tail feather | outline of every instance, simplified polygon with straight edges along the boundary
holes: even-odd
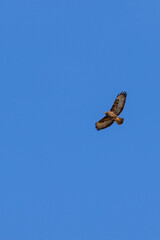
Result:
[[[117,117],[116,119],[115,119],[117,124],[119,125],[123,123],[124,119],[124,118]]]

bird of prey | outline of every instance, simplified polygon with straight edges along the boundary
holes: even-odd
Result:
[[[124,107],[126,101],[127,93],[125,92],[121,92],[116,98],[112,107],[110,110],[111,111],[105,112],[106,116],[100,120],[95,124],[96,129],[99,130],[106,128],[110,126],[114,123],[115,120],[118,125],[119,125],[123,123],[124,119],[125,118],[121,118],[117,116],[122,112],[122,111]]]

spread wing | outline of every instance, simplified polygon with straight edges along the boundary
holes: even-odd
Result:
[[[125,92],[121,92],[117,97],[115,100],[113,105],[110,111],[114,112],[116,115],[119,115],[122,111],[124,107],[126,101],[127,93]]]
[[[112,120],[109,116],[105,116],[105,117],[98,121],[95,125],[96,129],[99,130],[106,128],[112,125],[114,121],[115,120]]]

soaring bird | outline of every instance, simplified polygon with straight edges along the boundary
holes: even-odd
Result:
[[[126,101],[127,93],[125,92],[121,92],[116,98],[111,109],[109,110],[111,111],[105,112],[106,116],[104,117],[95,124],[96,129],[99,130],[106,128],[110,126],[114,123],[115,120],[118,125],[119,125],[123,123],[124,119],[125,118],[121,118],[117,116],[122,112],[122,111],[124,107]]]

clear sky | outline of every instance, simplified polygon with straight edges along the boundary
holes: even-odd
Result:
[[[1,35],[0,40],[1,51],[0,56],[0,130],[0,239],[5,240],[139,240],[160,240],[160,109],[158,100],[160,88],[160,1],[152,0],[118,1],[104,0],[100,1],[90,0],[81,1],[67,0],[14,0],[1,0],[0,7]],[[119,126],[115,123],[109,128],[102,131],[95,131],[94,123],[104,116],[104,112],[110,109],[115,98],[120,91],[127,91],[128,95],[125,108],[121,115],[125,119],[123,125]]]

